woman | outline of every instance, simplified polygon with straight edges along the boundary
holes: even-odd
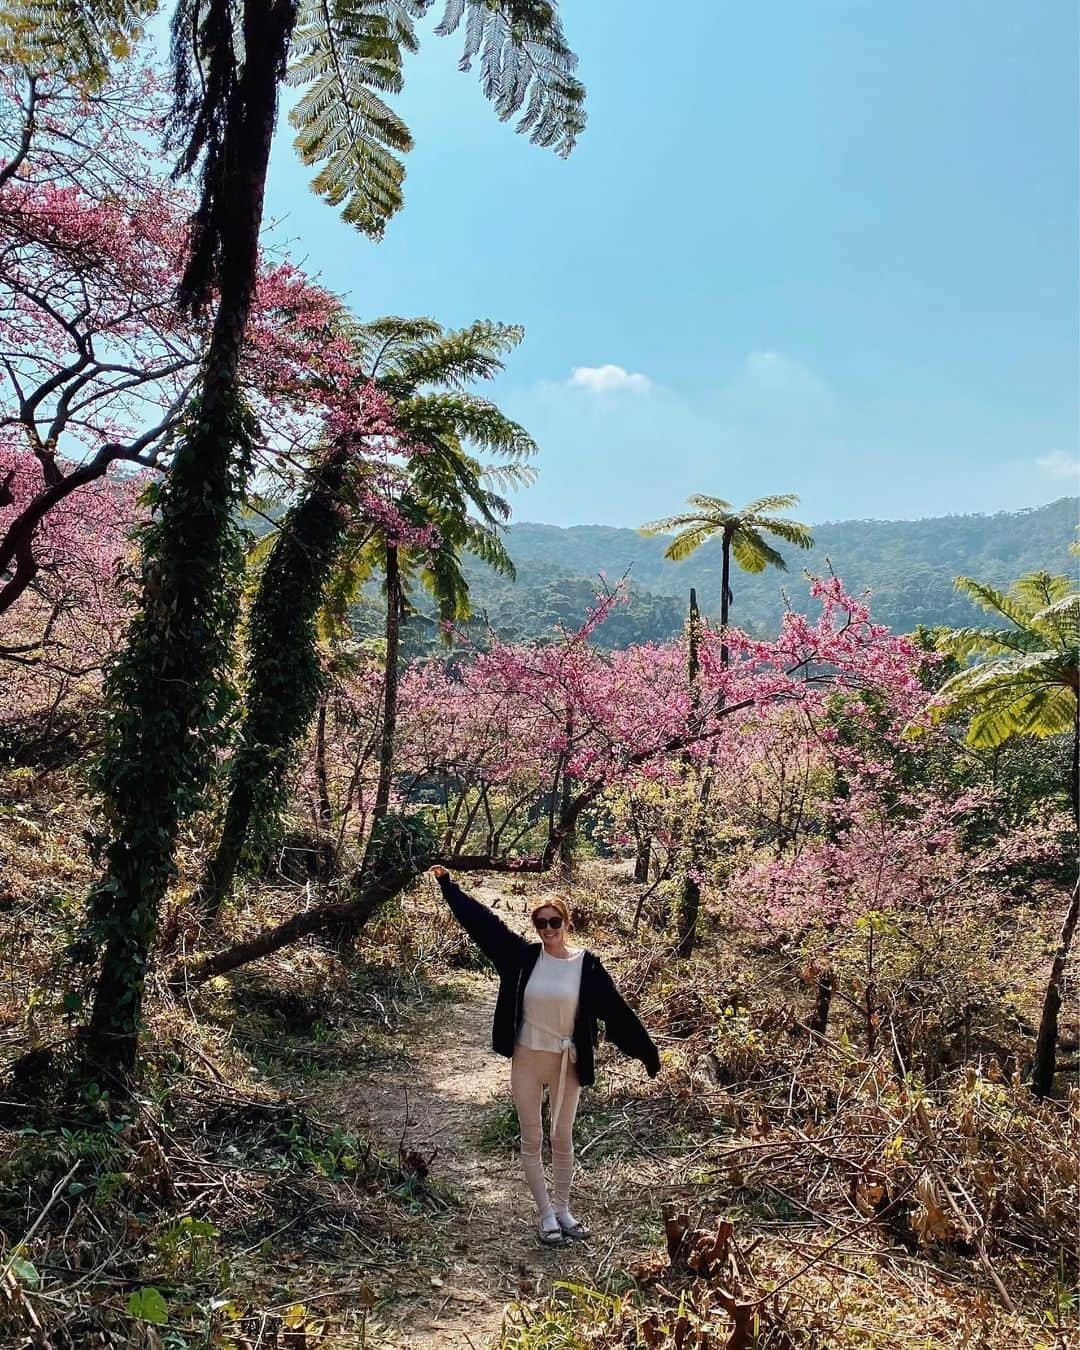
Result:
[[[608,972],[594,953],[566,946],[571,916],[561,898],[535,906],[531,918],[541,942],[530,942],[506,926],[491,910],[459,889],[444,866],[431,868],[454,916],[495,966],[500,978],[492,1035],[493,1049],[511,1060],[511,1092],[518,1113],[524,1174],[537,1207],[540,1241],[558,1247],[571,1238],[587,1238],[590,1232],[570,1213],[569,1195],[574,1163],[572,1132],[581,1087],[594,1083],[594,1050],[598,1037],[597,1021],[605,1023],[607,1039],[628,1055],[641,1060],[652,1078],[660,1071],[659,1053],[640,1021],[618,993]],[[547,1190],[542,1159],[542,1095],[546,1085],[553,1100],[551,1119],[553,1197]]]

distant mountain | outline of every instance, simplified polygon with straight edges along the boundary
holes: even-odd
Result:
[[[816,549],[805,553],[781,545],[791,571],[750,576],[733,567],[731,621],[758,635],[775,632],[783,612],[785,589],[796,608],[807,603],[803,569],[821,573],[831,566],[855,594],[871,588],[874,619],[904,633],[920,624],[960,626],[980,612],[954,590],[954,578],[964,573],[1002,586],[1025,572],[1041,569],[1076,574],[1077,558],[1067,553],[1080,513],[1078,498],[1063,498],[1046,506],[992,515],[953,515],[914,521],[851,520],[815,525]],[[591,524],[567,528],[522,522],[507,530],[507,546],[519,572],[512,584],[470,559],[465,562],[475,607],[504,638],[548,637],[557,623],[578,624],[591,600],[599,572],[612,584],[628,571],[632,598],[599,629],[596,640],[613,648],[644,640],[662,640],[681,630],[690,586],[695,587],[704,613],[714,617],[719,605],[721,555],[718,543],[706,545],[687,561],[675,565],[664,560],[665,539],[645,539],[632,530]],[[421,647],[430,628],[426,622],[414,619],[413,642]]]

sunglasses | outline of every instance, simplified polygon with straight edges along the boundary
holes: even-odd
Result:
[[[562,916],[558,915],[549,918],[539,917],[533,919],[534,926],[538,931],[542,931],[546,927],[556,930],[561,927],[563,920]]]

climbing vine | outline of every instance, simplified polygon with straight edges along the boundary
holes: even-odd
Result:
[[[221,421],[210,427],[195,403],[166,480],[148,490],[150,518],[138,533],[142,556],[137,609],[129,629],[127,645],[106,676],[107,729],[95,776],[103,801],[103,832],[94,842],[105,873],[90,894],[85,935],[75,952],[88,964],[101,960],[88,1034],[88,1064],[124,1072],[134,1059],[147,963],[162,897],[175,871],[173,854],[178,824],[196,809],[236,698],[228,667],[244,558],[236,511],[245,489],[257,427],[251,414],[234,398]]]

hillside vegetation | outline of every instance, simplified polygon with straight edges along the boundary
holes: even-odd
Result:
[[[814,525],[815,548],[789,560],[790,574],[737,575],[731,621],[748,631],[763,634],[775,632],[785,607],[785,591],[801,593],[800,569],[819,572],[832,567],[854,594],[871,588],[875,619],[900,633],[922,626],[961,626],[975,620],[977,609],[953,588],[956,575],[974,575],[998,585],[1040,568],[1069,573],[1076,569],[1066,550],[1080,510],[1077,498],[1067,497],[1041,507],[989,515],[953,515],[914,521],[850,520]],[[629,571],[631,601],[596,637],[604,646],[621,647],[640,641],[663,641],[680,631],[685,620],[688,588],[695,587],[704,613],[713,618],[720,604],[720,545],[709,542],[683,564],[664,561],[665,538],[644,538],[634,530],[595,525],[565,527],[521,522],[508,528],[505,543],[518,571],[514,582],[468,559],[465,569],[476,613],[485,614],[499,636],[523,639],[548,635],[556,622],[576,623],[602,572],[611,582]]]

